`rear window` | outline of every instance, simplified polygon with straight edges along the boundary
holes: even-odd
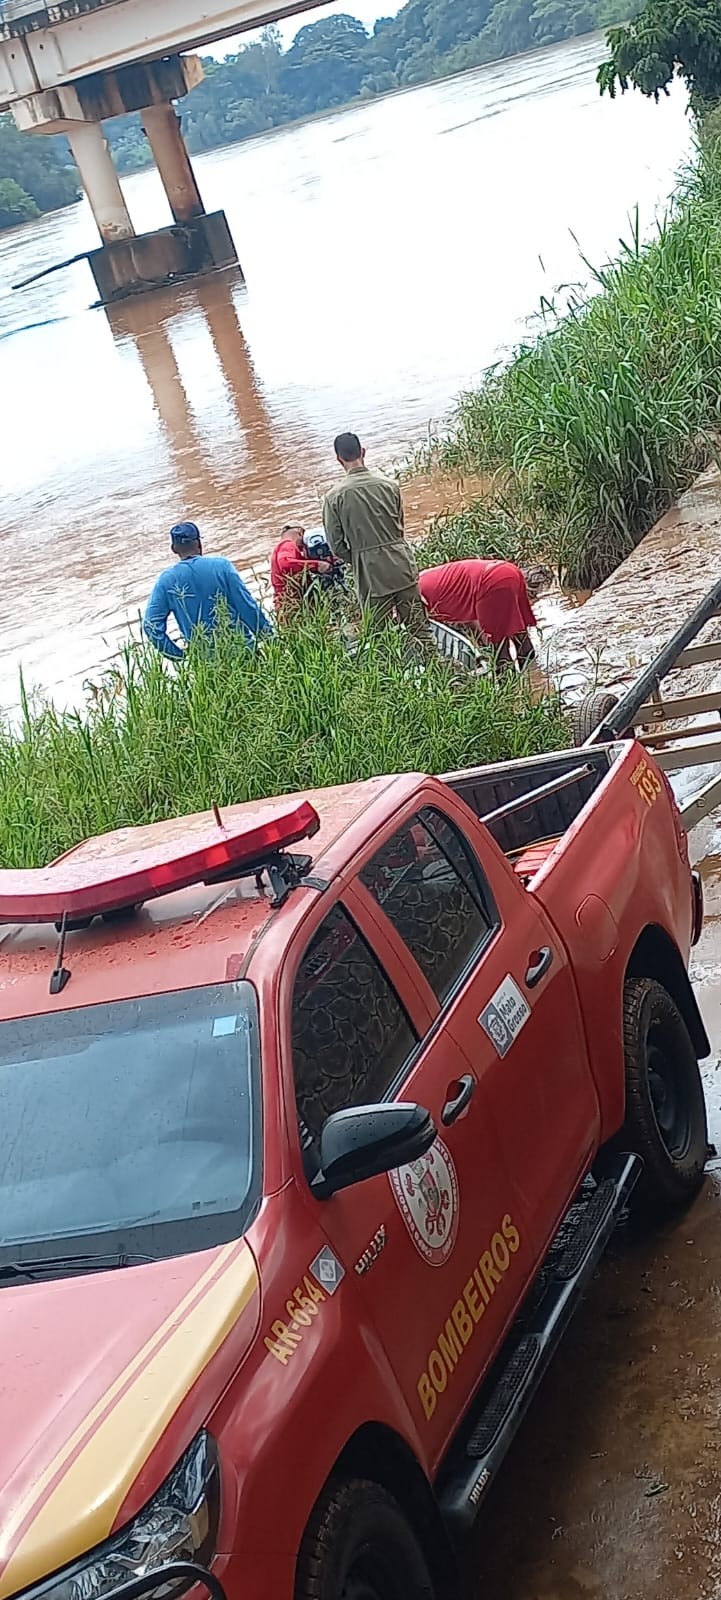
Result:
[[[99,1254],[115,1249],[161,1256],[201,1249],[243,1234],[260,1183],[257,1077],[258,1030],[254,991],[248,983],[220,985],[55,1013],[0,1024],[0,1263],[41,1256],[81,1250]]]
[[[498,917],[487,882],[475,857],[454,823],[434,808],[428,806],[404,825],[378,851],[359,875],[363,884],[369,890],[417,962],[441,1003],[450,996],[498,924]]]

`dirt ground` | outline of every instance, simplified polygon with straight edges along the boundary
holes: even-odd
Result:
[[[721,1590],[721,1161],[713,1160],[700,1198],[682,1219],[641,1241],[618,1234],[559,1350],[488,1501],[469,1555],[469,1595],[485,1600],[719,1600]],[[698,948],[697,991],[712,1043],[712,1056],[704,1069],[711,1137],[721,1150],[721,918],[714,917]],[[721,903],[721,863],[716,863],[719,907]]]
[[[710,1138],[718,1148],[699,1199],[684,1217],[641,1241],[618,1234],[559,1350],[486,1505],[468,1555],[468,1595],[479,1600],[721,1600],[721,1039],[721,819],[703,823],[690,840],[705,883],[707,921],[691,970],[713,1049],[704,1071]],[[648,539],[624,568],[555,636],[559,666],[573,674],[602,643],[614,663],[600,681],[628,681],[721,571],[721,485],[713,477],[697,487]]]

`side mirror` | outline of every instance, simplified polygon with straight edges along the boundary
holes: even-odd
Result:
[[[331,1115],[323,1126],[320,1144],[321,1169],[312,1183],[312,1190],[319,1197],[325,1197],[376,1175],[388,1172],[423,1155],[436,1140],[437,1131],[431,1114],[421,1106],[411,1103],[383,1103],[342,1110]]]

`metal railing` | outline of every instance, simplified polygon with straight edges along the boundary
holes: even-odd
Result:
[[[688,665],[719,659],[720,646],[716,643],[697,647],[691,652],[692,660],[683,659],[686,649],[708,621],[721,612],[721,580],[718,580],[686,620],[617,703],[612,713],[589,738],[588,744],[608,742],[620,737],[628,729],[644,722],[643,712],[647,712],[646,722],[664,714],[663,710],[655,711],[654,707],[668,706],[675,703],[660,701],[660,687],[663,680],[670,672]],[[684,702],[677,702],[675,714],[680,715],[679,707]],[[721,691],[717,699],[721,705]]]
[[[613,710],[585,742],[585,747],[611,742],[632,733],[643,743],[664,771],[721,764],[721,687],[697,693],[677,694],[663,686],[670,674],[706,665],[721,664],[721,643],[718,639],[699,644],[692,643],[710,620],[721,615],[721,580],[718,580],[638,677],[629,690],[619,698]],[[721,776],[715,775],[692,799],[680,807],[688,830],[721,804]],[[709,716],[716,718],[709,724],[699,725],[695,719]]]

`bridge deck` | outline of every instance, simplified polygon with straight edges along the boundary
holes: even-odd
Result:
[[[125,0],[65,0],[58,4],[44,4],[39,0],[5,0],[4,4],[0,4],[0,39],[19,38],[31,31],[51,26],[108,6],[122,4]]]
[[[0,110],[20,99],[67,84],[85,76],[198,48],[321,4],[324,0],[58,0],[40,7],[38,0],[6,0],[0,19]]]

